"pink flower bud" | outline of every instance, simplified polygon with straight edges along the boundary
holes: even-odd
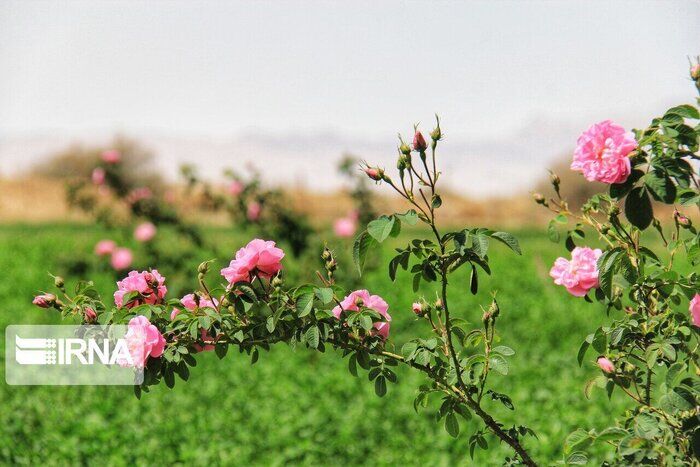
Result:
[[[599,357],[597,360],[597,364],[602,371],[610,374],[615,372],[615,368],[613,364],[608,358],[604,357]]]
[[[131,250],[127,248],[118,248],[114,250],[111,256],[111,266],[116,270],[123,270],[129,267],[133,260],[133,256]]]
[[[100,240],[95,246],[94,250],[96,255],[101,256],[111,255],[116,248],[116,243],[111,240]]]
[[[421,303],[417,302],[416,302],[412,304],[412,309],[415,314],[419,316],[422,316],[423,312],[423,307]]]
[[[262,208],[260,204],[257,202],[252,202],[248,205],[247,209],[247,213],[246,213],[248,220],[253,221],[253,222],[258,220],[260,216]]]
[[[134,232],[134,236],[137,241],[142,242],[147,242],[153,239],[157,233],[157,229],[155,225],[150,222],[146,222],[137,226]]]
[[[421,152],[423,152],[427,149],[427,145],[426,141],[421,132],[417,131],[416,132],[414,136],[413,143],[414,150]]]
[[[691,225],[692,223],[688,217],[683,215],[679,211],[675,210],[674,213],[674,217],[677,223],[682,226],[686,227]]]
[[[373,167],[367,167],[365,170],[366,175],[371,179],[375,181],[381,181],[383,177],[383,172],[381,169]]]
[[[101,157],[104,162],[110,164],[116,164],[120,162],[121,160],[121,155],[119,151],[115,150],[107,150],[102,153]]]
[[[690,72],[691,78],[695,80],[696,80],[700,79],[700,64],[695,64],[697,65],[692,66]]]
[[[105,180],[105,171],[102,167],[98,167],[93,170],[91,178],[94,185],[100,186],[104,184]]]
[[[97,321],[97,313],[90,307],[86,307],[84,311],[85,321],[91,323],[93,323]]]
[[[32,302],[35,305],[41,308],[48,308],[52,306],[56,301],[56,296],[52,294],[43,294],[35,296]]]

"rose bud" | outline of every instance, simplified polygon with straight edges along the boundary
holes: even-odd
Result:
[[[84,311],[85,321],[91,323],[92,323],[96,322],[97,318],[97,313],[92,308],[88,307],[86,307]]]
[[[209,269],[209,261],[205,261],[205,262],[200,263],[198,267],[198,273],[203,274],[207,274]]]
[[[412,310],[418,317],[422,316],[424,311],[423,308],[422,304],[418,302],[414,302],[412,306]]]
[[[56,303],[56,296],[52,294],[43,294],[35,296],[32,302],[35,305],[41,308],[49,308]]]
[[[545,198],[542,194],[538,193],[533,193],[533,195],[532,196],[536,203],[545,206],[549,205],[548,204]]]
[[[691,79],[696,80],[700,79],[700,64],[695,64],[697,65],[692,66],[690,70]]]
[[[375,181],[380,181],[382,180],[384,175],[383,170],[378,168],[372,167],[367,167],[365,170],[366,175],[371,179]]]
[[[57,288],[61,289],[63,288],[65,284],[65,280],[60,276],[55,276],[54,279],[54,284]]]
[[[435,303],[435,308],[438,310],[442,310],[443,306],[443,303],[441,299],[437,299]]]
[[[610,374],[614,373],[615,372],[615,368],[613,363],[607,358],[602,356],[597,359],[597,364],[600,369],[604,372]]]
[[[424,152],[427,148],[427,144],[421,132],[417,131],[416,132],[414,136],[413,144],[414,150],[415,150],[419,152]]]
[[[676,210],[675,212],[674,210],[674,217],[677,223],[682,226],[687,227],[691,226],[692,224],[691,220]]]
[[[409,156],[411,152],[410,146],[407,144],[402,140],[400,145],[399,148],[400,153],[406,156]]]

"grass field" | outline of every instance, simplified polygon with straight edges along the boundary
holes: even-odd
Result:
[[[421,377],[400,368],[398,385],[391,385],[385,398],[377,398],[366,377],[353,378],[339,356],[280,346],[263,355],[253,367],[245,356],[231,353],[222,362],[212,353],[201,355],[188,384],[179,382],[172,391],[162,385],[138,401],[129,387],[20,387],[3,384],[0,390],[0,464],[195,464],[278,465],[282,464],[341,465],[499,465],[509,450],[504,446],[478,453],[473,461],[469,458],[467,441],[470,430],[463,422],[461,437],[455,442],[434,419],[435,405],[416,415],[411,404]],[[546,271],[564,247],[551,244],[542,232],[519,232],[524,256],[518,257],[496,244],[491,251],[494,278],[482,281],[480,295],[470,296],[466,282],[452,281],[452,313],[478,324],[481,314],[478,304],[489,304],[489,289],[498,289],[502,313],[499,324],[504,343],[516,349],[509,377],[493,377],[502,392],[510,394],[516,406],[515,413],[493,405],[498,420],[528,424],[540,437],[526,441],[533,456],[544,465],[561,458],[564,437],[578,426],[601,428],[609,425],[626,405],[618,393],[609,402],[603,392],[595,392],[589,402],[583,396],[583,383],[598,372],[590,362],[579,368],[575,362],[580,341],[603,319],[603,309],[569,297],[563,288],[553,286]],[[6,276],[0,283],[0,325],[60,322],[55,315],[30,305],[33,293],[51,284],[47,272],[60,272],[60,258],[74,253],[88,255],[103,233],[80,226],[56,225],[40,227],[5,226],[0,228],[0,268]],[[400,275],[397,285],[390,282],[383,267],[364,278],[372,292],[382,295],[390,304],[393,343],[399,348],[408,338],[428,332],[423,322],[415,320],[410,308],[414,298],[408,278]],[[234,252],[247,238],[221,230],[212,232]],[[105,272],[94,277],[104,296],[110,297],[114,289],[112,274]],[[4,363],[4,331],[0,353]],[[390,255],[385,250],[382,265]],[[294,262],[285,260],[291,271]],[[603,457],[592,458],[598,465]]]

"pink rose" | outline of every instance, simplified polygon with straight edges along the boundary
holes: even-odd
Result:
[[[128,324],[128,330],[124,337],[135,367],[140,368],[144,368],[149,357],[157,358],[162,355],[166,344],[166,340],[156,326],[155,326],[144,316],[139,315],[131,319]],[[124,365],[128,362],[120,361],[120,365]]]
[[[56,296],[52,294],[42,294],[35,296],[32,302],[36,306],[43,308],[48,308],[54,305],[56,301]]]
[[[607,120],[593,125],[578,138],[571,169],[582,172],[587,181],[597,181],[609,184],[625,182],[631,173],[631,163],[628,156],[638,145],[632,133],[625,131],[623,127]]]
[[[100,240],[95,246],[94,251],[96,255],[101,256],[105,256],[110,255],[114,252],[116,248],[116,244],[114,241],[105,239],[106,240]]]
[[[557,258],[553,266],[550,271],[550,275],[554,280],[555,284],[565,286],[568,291],[573,295],[579,297],[585,296],[589,290],[599,286],[598,275],[597,261],[603,253],[600,249],[593,249],[586,247],[576,247],[572,252],[572,259],[568,260],[562,257]]]
[[[417,131],[414,136],[413,144],[414,150],[421,152],[423,152],[427,149],[427,145],[426,141],[421,132]]]
[[[228,191],[232,196],[237,196],[241,194],[244,188],[244,186],[240,181],[234,180],[229,184]]]
[[[129,272],[128,276],[117,282],[118,289],[114,294],[115,303],[119,309],[123,306],[123,299],[126,294],[133,292],[138,292],[137,296],[127,304],[129,308],[143,304],[157,304],[162,303],[167,291],[165,284],[165,278],[159,274],[158,270],[152,269],[153,270],[140,272],[134,271]]]
[[[100,167],[96,167],[93,171],[91,176],[93,184],[97,185],[99,186],[104,184],[105,180],[105,176],[106,174],[104,169]]]
[[[256,275],[262,278],[270,278],[279,272],[282,268],[281,261],[284,256],[283,250],[276,247],[275,241],[267,241],[259,239],[254,239],[245,246],[237,251],[235,257],[230,263],[229,267],[221,269],[221,273],[226,279],[231,284],[241,281],[250,282]]]
[[[364,171],[369,178],[375,181],[381,181],[383,177],[383,171],[377,168],[371,167],[367,167]]]
[[[102,153],[101,157],[104,162],[110,164],[114,164],[119,163],[121,159],[121,155],[119,151],[115,150],[107,150]]]
[[[348,217],[344,217],[336,220],[334,223],[333,227],[335,235],[341,238],[345,238],[352,237],[355,233],[357,229],[357,224],[355,219]]]
[[[252,202],[248,204],[247,209],[247,216],[248,220],[253,221],[253,222],[258,220],[260,216],[262,208],[261,205],[257,202]]]
[[[211,308],[216,309],[216,307],[220,301],[214,298],[213,301],[203,297],[198,297],[193,294],[186,294],[180,301],[185,308],[190,311],[195,311],[200,308]],[[209,344],[200,345],[195,343],[194,347],[198,352],[207,351],[215,350],[215,345]],[[219,338],[211,337],[206,330],[202,329],[200,335],[202,341],[207,342],[215,341]],[[174,320],[177,315],[179,314],[180,310],[176,308],[171,312],[171,320]]]
[[[127,248],[117,248],[112,252],[111,259],[111,264],[114,269],[118,271],[123,270],[129,267],[133,260],[133,256],[131,250]]]
[[[604,357],[599,357],[597,360],[597,364],[602,371],[606,373],[613,373],[615,372],[615,368],[613,364],[608,358]]]
[[[343,311],[360,311],[362,307],[371,309],[379,313],[386,321],[383,321],[374,323],[374,327],[376,331],[383,339],[387,339],[389,334],[391,318],[388,312],[388,305],[379,295],[372,295],[366,290],[357,290],[346,296],[341,303],[332,310],[333,315],[339,320]]]
[[[700,327],[700,294],[696,293],[694,297],[690,302],[689,310],[691,315],[691,319],[694,326]]]
[[[146,222],[137,226],[134,232],[134,236],[137,241],[142,242],[147,242],[151,240],[155,237],[157,230],[155,225],[150,222]]]

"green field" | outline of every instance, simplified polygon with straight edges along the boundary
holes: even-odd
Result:
[[[0,390],[0,464],[196,464],[277,465],[281,464],[342,465],[498,465],[509,452],[506,446],[477,453],[473,461],[469,458],[467,441],[470,428],[463,421],[461,438],[454,441],[434,419],[437,403],[416,415],[412,402],[421,377],[400,368],[398,385],[391,385],[385,398],[378,398],[366,377],[354,378],[348,373],[346,361],[335,355],[277,346],[251,367],[247,356],[231,352],[221,361],[212,353],[201,355],[188,383],[180,382],[171,390],[162,385],[137,401],[130,387],[20,387],[3,384]],[[490,303],[489,289],[497,289],[502,312],[499,324],[503,343],[516,349],[509,377],[494,376],[494,384],[512,397],[517,411],[511,412],[498,405],[490,406],[499,421],[525,423],[537,432],[539,439],[528,438],[526,443],[535,459],[545,465],[562,457],[563,439],[576,427],[600,428],[609,426],[626,405],[619,393],[610,402],[602,391],[595,392],[590,402],[583,397],[583,384],[598,373],[590,361],[579,368],[575,362],[580,341],[604,319],[604,309],[570,297],[562,288],[553,286],[547,272],[554,258],[562,253],[564,246],[551,244],[542,232],[519,232],[524,256],[518,257],[499,245],[491,245],[493,279],[483,280],[478,297],[470,296],[466,279],[451,282],[453,314],[479,324],[481,313],[478,305]],[[6,276],[0,284],[0,325],[60,322],[55,314],[31,306],[32,294],[52,284],[47,271],[61,273],[62,258],[75,254],[89,256],[95,242],[105,234],[85,227],[54,225],[41,227],[4,226],[0,228],[0,268]],[[414,318],[410,305],[415,300],[406,274],[391,284],[383,267],[362,278],[370,290],[386,298],[393,318],[391,344],[399,348],[410,337],[427,334],[425,323]],[[212,231],[232,253],[248,238],[221,230]],[[114,276],[106,271],[93,277],[106,298],[114,291]],[[285,259],[288,269],[293,272],[295,262]],[[383,252],[382,265],[389,259],[389,250]],[[208,258],[205,252],[191,264]],[[0,355],[4,361],[4,334]],[[591,459],[599,464],[603,457]]]

